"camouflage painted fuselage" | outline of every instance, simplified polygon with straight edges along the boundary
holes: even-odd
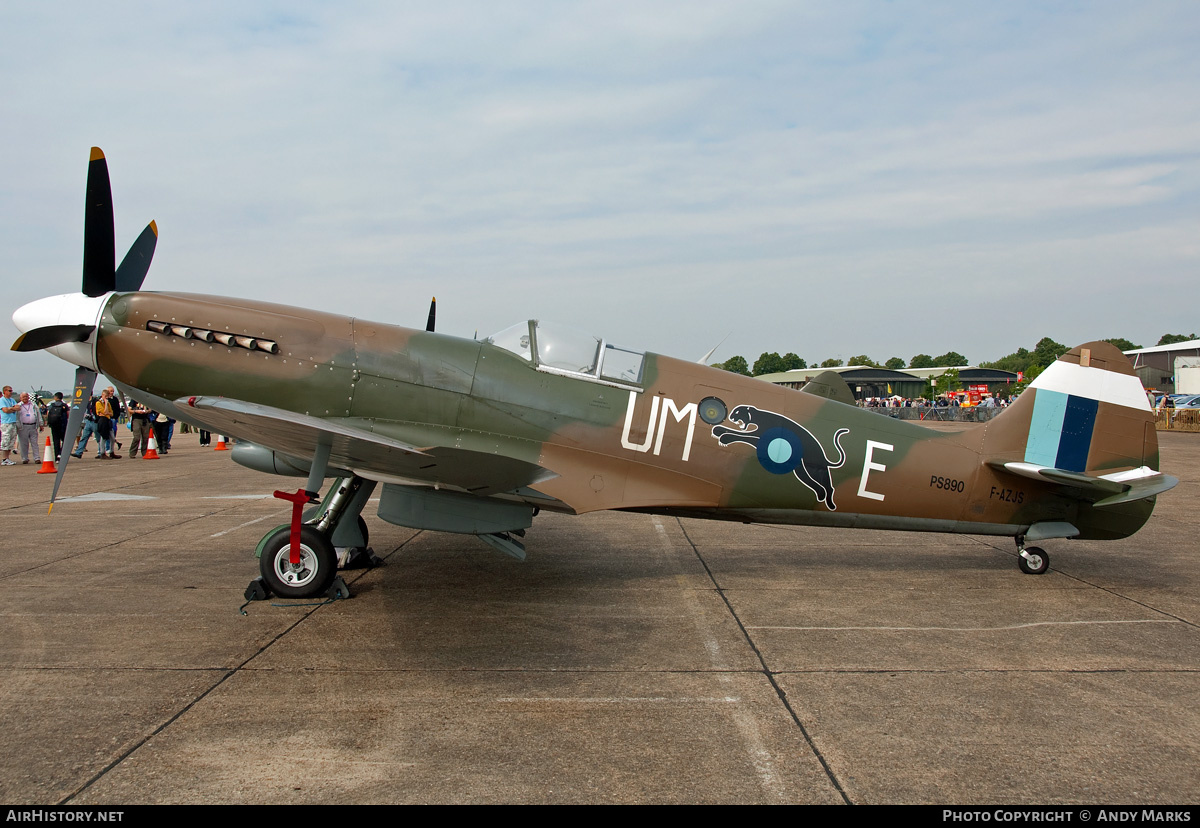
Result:
[[[157,404],[182,419],[220,431],[220,425],[186,404],[189,397],[222,397],[271,407],[418,448],[424,453],[385,465],[359,455],[333,463],[381,481],[422,484],[576,513],[605,509],[628,509],[733,520],[1015,535],[1040,522],[1069,521],[1087,538],[1125,537],[1140,528],[1154,507],[1152,498],[1099,509],[1064,488],[1006,472],[995,463],[1028,459],[1036,426],[1033,394],[1027,394],[994,421],[942,433],[825,398],[668,357],[646,353],[639,384],[609,383],[539,371],[530,361],[493,344],[279,305],[196,295],[141,292],[114,295],[103,312],[95,353],[98,368],[133,395]],[[1092,416],[1082,469],[1093,472],[1159,465],[1154,426],[1135,411],[1101,401]],[[260,338],[278,346],[273,353],[163,332],[164,325]],[[228,429],[235,437],[304,459],[294,446],[273,445],[268,434]],[[1114,348],[1090,359],[1124,359]]]

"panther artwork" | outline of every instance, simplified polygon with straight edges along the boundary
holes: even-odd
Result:
[[[730,412],[729,420],[743,426],[740,430],[717,424],[711,432],[723,447],[738,442],[754,446],[760,463],[767,471],[776,474],[791,473],[816,495],[817,499],[831,511],[835,511],[834,490],[830,470],[839,468],[846,462],[846,455],[841,445],[841,438],[850,431],[846,428],[838,429],[833,438],[838,452],[837,462],[830,460],[818,440],[808,429],[792,420],[777,413],[760,409],[750,405],[739,405]]]

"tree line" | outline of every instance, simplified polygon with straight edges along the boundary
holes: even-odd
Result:
[[[1067,347],[1049,337],[1042,337],[1031,350],[1021,347],[1014,352],[991,362],[982,362],[978,367],[993,368],[1023,374],[1026,381],[1033,379],[1042,370],[1068,351]],[[712,366],[743,375],[755,376],[809,368],[811,363],[791,352],[781,356],[776,352],[764,352],[751,366],[745,357],[737,355]],[[907,368],[951,368],[969,365],[967,357],[954,350],[936,357],[925,354],[917,354],[907,361],[895,355],[880,364],[867,355],[857,355],[850,358],[844,365],[903,370]],[[1199,338],[1194,333],[1189,335],[1179,334],[1164,334],[1156,345],[1173,344]],[[1124,352],[1143,347],[1127,339],[1119,337],[1105,340]],[[829,358],[821,361],[813,360],[810,367],[817,368],[843,367],[842,359]]]

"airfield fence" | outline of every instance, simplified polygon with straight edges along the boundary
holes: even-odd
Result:
[[[902,420],[952,422],[984,422],[997,416],[1005,409],[999,408],[973,407],[964,408],[952,407],[920,406],[922,407],[867,407],[865,410]]]
[[[1157,430],[1167,430],[1189,432],[1200,432],[1200,409],[1158,409],[1154,412],[1156,417],[1155,425]]]
[[[884,416],[888,416],[898,419],[931,422],[961,422],[965,423],[984,422],[1000,415],[1006,409],[998,408],[972,407],[968,408],[942,407],[926,407],[868,407],[864,409]],[[1200,409],[1187,409],[1167,410],[1159,409],[1154,411],[1156,429],[1186,432],[1200,432]]]

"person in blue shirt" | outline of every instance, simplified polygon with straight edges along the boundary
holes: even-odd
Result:
[[[0,454],[2,458],[0,464],[6,466],[17,465],[9,458],[16,445],[18,413],[20,409],[20,403],[13,395],[12,387],[5,385],[3,389],[3,395],[0,399]]]

